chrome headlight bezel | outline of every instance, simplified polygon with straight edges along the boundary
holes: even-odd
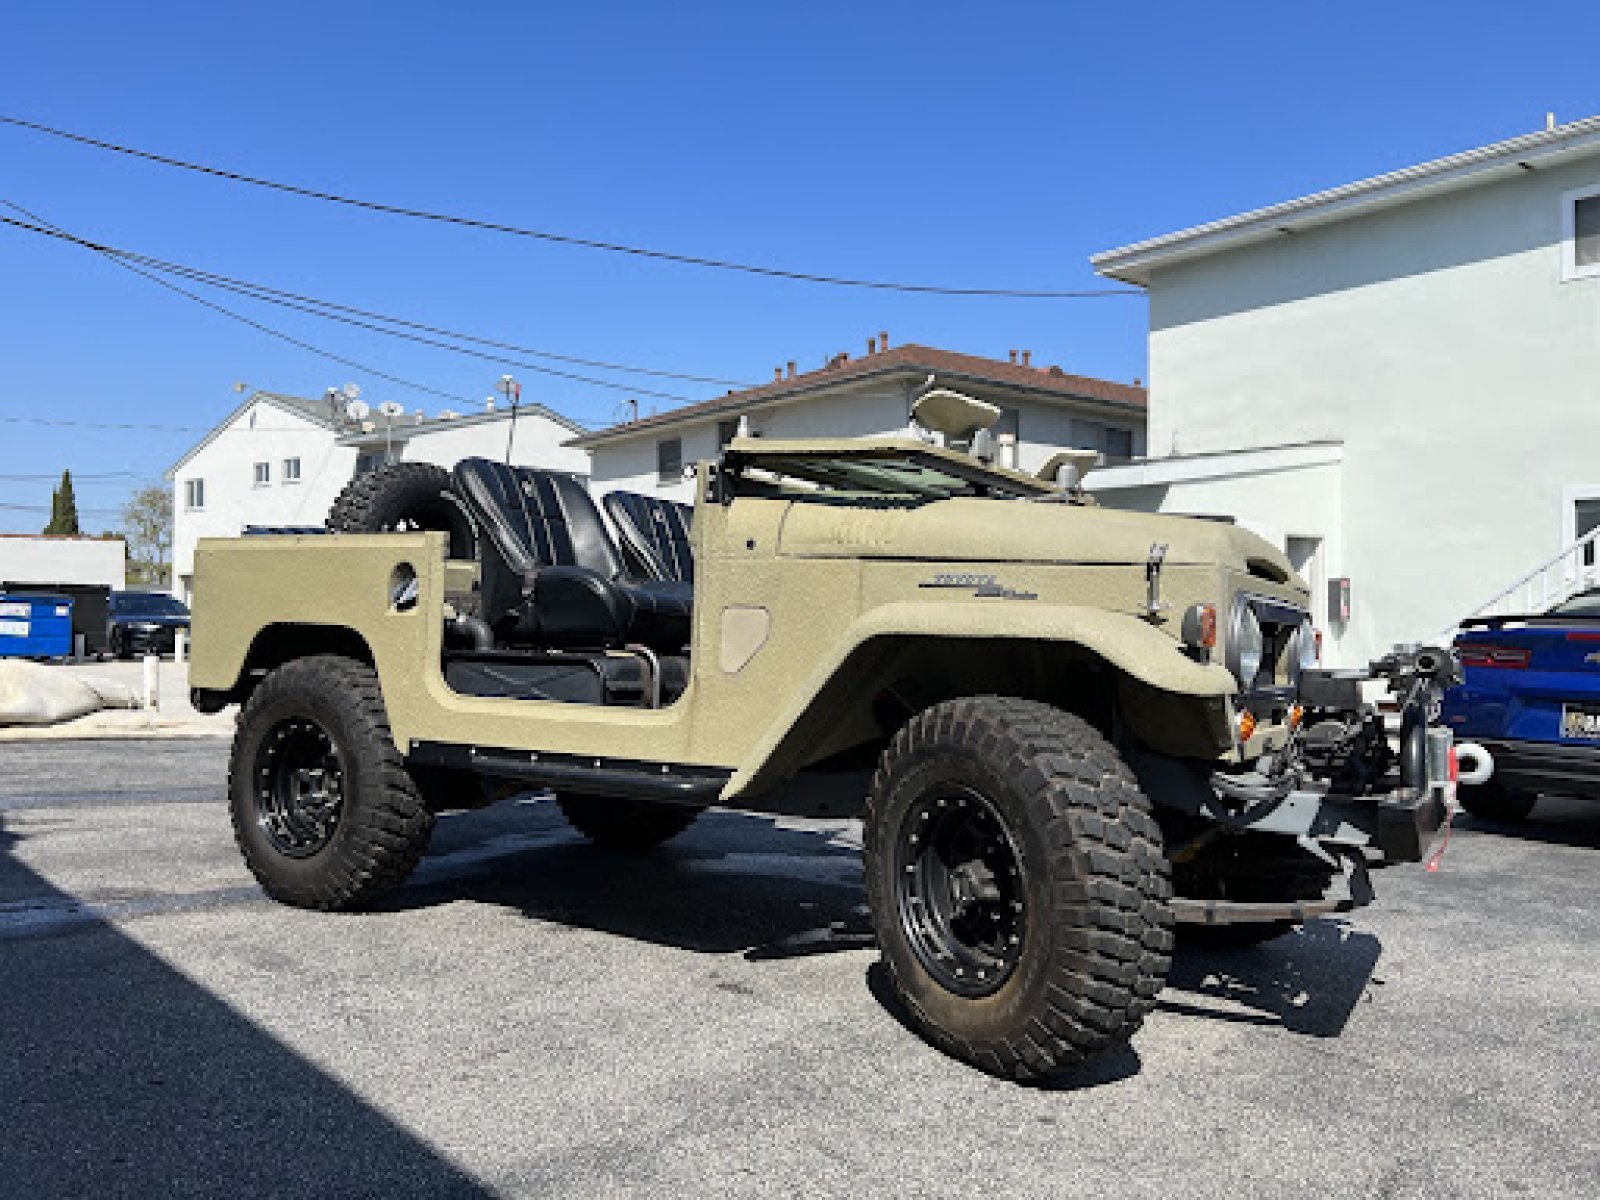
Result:
[[[1227,664],[1245,693],[1251,691],[1259,678],[1265,654],[1265,636],[1259,619],[1247,598],[1241,597],[1236,600],[1229,626]]]

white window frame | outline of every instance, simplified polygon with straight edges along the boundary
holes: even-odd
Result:
[[[301,480],[301,460],[299,456],[292,456],[282,460],[281,467],[281,480],[283,484],[299,484]]]
[[[185,511],[204,511],[204,478],[191,478],[183,481],[184,485],[184,505]]]
[[[1580,267],[1577,262],[1576,229],[1576,206],[1580,200],[1600,198],[1600,181],[1582,188],[1574,189],[1562,193],[1561,200],[1562,209],[1561,276],[1563,283],[1600,277],[1600,263]]]
[[[253,462],[253,487],[263,487],[270,486],[271,480],[271,464],[270,460]]]

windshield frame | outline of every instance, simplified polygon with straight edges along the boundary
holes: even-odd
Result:
[[[731,448],[723,454],[722,468],[734,495],[771,494],[766,489],[775,485],[799,500],[813,494],[820,498],[861,495],[918,502],[963,497],[1014,499],[1039,498],[1059,491],[1052,484],[1015,472],[1001,472],[979,461],[932,448],[909,445],[868,445],[858,447],[833,446],[826,448],[784,447],[757,454]],[[776,484],[748,479],[747,471],[765,472],[777,477]],[[893,473],[908,466],[930,477],[922,480],[909,473],[898,479]],[[783,486],[784,482],[816,484],[817,492]]]

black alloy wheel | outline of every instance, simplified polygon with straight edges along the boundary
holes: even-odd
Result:
[[[393,739],[376,674],[371,665],[337,656],[319,655],[290,661],[272,670],[255,688],[241,710],[230,761],[229,798],[234,835],[249,868],[268,895],[294,906],[330,911],[361,908],[400,885],[422,857],[433,827],[433,818]]]
[[[328,732],[313,720],[297,717],[278,724],[263,740],[258,751],[255,772],[255,812],[257,824],[276,851],[290,858],[303,859],[319,853],[331,840],[343,810],[345,773],[341,757]]]
[[[1169,966],[1172,941],[1170,869],[1149,801],[1114,745],[1080,716],[1037,702],[1002,696],[972,696],[939,703],[919,713],[895,734],[880,759],[863,813],[863,855],[867,895],[886,976],[912,1024],[943,1050],[997,1076],[1020,1080],[1047,1077],[1128,1040],[1154,1005]]]
[[[896,908],[903,933],[924,969],[949,992],[978,998],[998,991],[1010,977],[1020,959],[1027,918],[1026,892],[1020,854],[993,805],[975,789],[947,782],[929,791],[909,807],[901,824],[896,851]]]

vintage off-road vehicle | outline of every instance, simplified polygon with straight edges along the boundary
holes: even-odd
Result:
[[[1433,722],[1452,660],[1434,649],[1398,653],[1375,665],[1405,709],[1398,753],[1354,676],[1317,670],[1305,587],[1275,547],[1227,523],[1102,510],[1073,485],[1070,471],[1042,480],[912,437],[789,441],[740,437],[696,472],[694,509],[639,496],[608,495],[609,526],[578,479],[472,458],[453,471],[402,463],[354,480],[329,515],[330,534],[203,541],[198,548],[191,679],[198,708],[242,704],[231,764],[230,807],[240,849],[264,889],[284,903],[322,909],[358,908],[400,884],[425,852],[435,813],[547,788],[576,828],[602,846],[640,852],[684,830],[706,806],[863,819],[866,891],[886,970],[913,1020],[942,1048],[999,1076],[1045,1076],[1132,1036],[1162,989],[1178,921],[1263,940],[1313,916],[1366,903],[1369,867],[1420,859],[1452,804],[1450,733]],[[920,407],[925,421],[966,422],[974,403],[944,392]]]

